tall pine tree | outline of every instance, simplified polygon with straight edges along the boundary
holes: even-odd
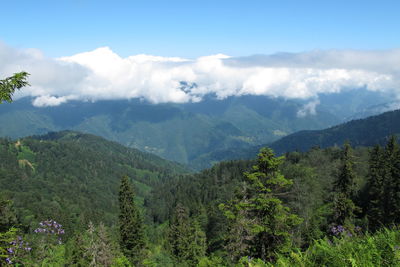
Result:
[[[395,136],[391,136],[389,139],[385,149],[385,159],[386,163],[384,167],[386,174],[385,201],[384,205],[385,209],[385,224],[387,225],[395,223],[396,224],[400,223],[400,159],[400,150]]]
[[[132,186],[127,176],[123,176],[121,180],[119,195],[119,203],[120,211],[119,218],[120,240],[120,245],[123,252],[125,256],[131,260],[131,262],[135,264],[135,266],[139,265],[143,258],[146,245],[143,222],[139,211],[135,204],[134,197],[135,199],[134,191]]]
[[[368,198],[367,213],[369,228],[372,230],[376,230],[380,228],[385,221],[385,200],[386,196],[385,195],[387,179],[386,165],[386,161],[384,157],[384,151],[381,146],[377,145],[370,152],[369,166],[368,183]]]
[[[206,246],[206,237],[199,223],[196,219],[189,217],[188,209],[178,203],[175,209],[170,225],[168,236],[168,246],[171,253],[174,257],[179,266],[196,266],[201,257],[205,256]]]
[[[289,208],[284,205],[279,197],[286,194],[292,182],[284,177],[279,171],[279,167],[283,161],[285,157],[275,157],[273,151],[268,148],[263,148],[258,155],[257,165],[253,166],[254,172],[244,174],[244,183],[242,188],[238,190],[235,199],[226,205],[219,205],[225,214],[230,221],[230,233],[227,248],[230,254],[236,260],[244,256],[248,256],[261,259],[265,261],[273,261],[275,253],[285,251],[291,247],[291,232],[295,226],[302,221],[297,215],[291,213]]]
[[[353,226],[355,214],[354,214],[357,208],[353,201],[355,194],[355,174],[353,168],[354,163],[353,160],[352,148],[348,142],[346,142],[343,149],[342,156],[342,166],[337,179],[334,184],[334,192],[333,225],[345,225],[349,227]]]

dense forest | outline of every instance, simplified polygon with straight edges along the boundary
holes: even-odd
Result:
[[[0,147],[1,158],[0,167],[1,200],[0,243],[1,261],[3,265],[12,264],[23,266],[286,266],[396,266],[400,257],[398,247],[400,236],[396,226],[399,222],[399,179],[400,151],[395,137],[388,139],[385,146],[351,148],[350,144],[322,149],[315,147],[306,152],[292,152],[278,158],[269,147],[262,149],[254,160],[224,162],[198,173],[191,173],[184,167],[91,135],[66,131],[16,140],[2,139]]]

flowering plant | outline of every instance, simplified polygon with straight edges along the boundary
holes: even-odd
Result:
[[[33,231],[36,233],[51,235],[57,236],[57,240],[58,244],[62,244],[62,241],[61,236],[66,233],[65,232],[61,224],[58,223],[54,220],[53,220],[49,219],[51,220],[46,220],[39,223],[39,227]]]
[[[22,236],[16,236],[18,237],[10,242],[9,241],[9,246],[7,249],[8,256],[5,260],[8,264],[12,264],[20,261],[23,257],[24,256],[32,250],[32,249],[29,245],[29,243],[23,240]]]

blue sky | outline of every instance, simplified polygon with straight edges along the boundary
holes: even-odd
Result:
[[[38,48],[50,57],[67,56],[104,46],[108,46],[121,57],[142,53],[154,55],[195,58],[199,56],[221,53],[233,56],[245,56],[255,54],[269,54],[277,52],[300,52],[318,49],[324,50],[335,49],[376,50],[398,48],[400,41],[400,1],[358,1],[326,0],[312,1],[234,0],[164,1],[160,0],[132,1],[90,1],[86,0],[54,1],[31,0],[19,1],[2,0],[1,4],[0,29],[0,41],[17,48]]]
[[[35,106],[52,106],[75,100],[97,100],[142,98],[154,103],[201,101],[205,95],[215,95],[221,99],[231,96],[249,95],[260,95],[309,100],[309,107],[314,108],[319,102],[319,95],[339,93],[343,90],[364,88],[387,94],[400,101],[400,1],[336,0],[241,0],[184,0],[145,0],[139,1],[63,0],[2,0],[0,4],[0,78],[22,70],[29,72],[31,86],[22,90],[17,97],[31,96]],[[181,81],[198,84],[190,88],[181,89]]]

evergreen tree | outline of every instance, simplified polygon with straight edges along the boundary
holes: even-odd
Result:
[[[333,224],[338,225],[345,225],[349,226],[353,225],[354,217],[354,213],[357,209],[357,208],[353,201],[355,194],[355,174],[353,168],[354,163],[353,162],[352,148],[348,142],[346,142],[343,149],[342,156],[342,166],[337,179],[334,184],[334,199],[333,203],[334,207],[333,220]]]
[[[125,256],[127,257],[136,265],[140,264],[140,263],[143,258],[146,245],[145,238],[143,221],[140,213],[134,202],[134,192],[131,184],[127,176],[122,176],[119,194],[119,201],[120,211],[119,218],[120,240],[120,246]]]
[[[5,232],[13,226],[16,226],[17,222],[17,220],[12,201],[6,199],[1,196],[0,197],[0,233]]]
[[[68,241],[66,248],[66,264],[67,266],[76,267],[85,267],[89,266],[90,262],[90,258],[88,256],[86,252],[86,247],[87,245],[83,235],[79,232],[77,232],[72,239]]]
[[[177,203],[173,217],[171,220],[170,228],[168,234],[168,245],[171,253],[180,265],[196,266],[201,257],[205,257],[206,241],[205,234],[201,228],[199,222],[195,219],[190,218],[187,208]]]
[[[387,180],[386,177],[386,161],[384,158],[384,152],[381,146],[377,145],[371,150],[370,155],[369,164],[368,187],[368,200],[367,213],[369,228],[372,230],[377,230],[384,223],[385,219],[385,189]]]
[[[253,166],[254,172],[244,174],[245,181],[242,188],[237,193],[235,199],[226,205],[220,205],[227,217],[231,222],[227,248],[230,254],[236,260],[244,256],[259,258],[265,261],[271,261],[275,258],[275,253],[285,251],[289,249],[291,244],[291,232],[295,226],[299,224],[302,220],[296,215],[291,213],[289,208],[284,205],[279,197],[285,195],[292,182],[284,177],[279,171],[279,167],[283,161],[285,157],[275,157],[273,151],[268,148],[263,148],[258,155],[257,165]]]
[[[385,149],[385,159],[386,163],[384,167],[386,178],[385,185],[386,183],[385,192],[385,201],[384,205],[385,209],[385,224],[400,223],[400,159],[400,152],[396,137],[392,135],[389,139]]]

